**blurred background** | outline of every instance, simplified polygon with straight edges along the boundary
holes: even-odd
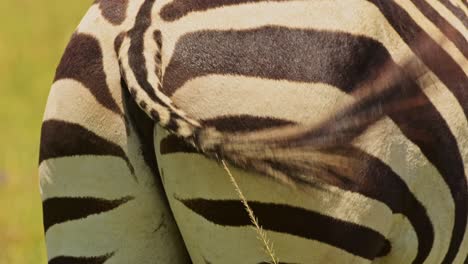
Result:
[[[41,121],[48,93],[58,61],[74,29],[93,1],[89,0],[0,0],[0,264],[47,263],[43,237],[42,216],[37,173],[38,149]]]

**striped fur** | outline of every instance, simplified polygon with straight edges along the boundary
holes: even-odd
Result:
[[[271,239],[281,263],[464,263],[468,254],[468,186],[468,83],[467,6],[460,1],[410,0],[295,1],[291,0],[171,0],[101,0],[95,2],[73,36],[58,68],[47,106],[41,137],[40,172],[49,263],[189,263],[246,263],[266,263],[267,259],[249,226],[248,217],[216,159],[222,157],[241,169],[233,170],[254,211]],[[153,130],[153,120],[160,125]]]

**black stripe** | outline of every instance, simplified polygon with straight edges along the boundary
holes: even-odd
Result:
[[[126,33],[120,33],[114,40],[114,50],[116,54],[117,57],[119,53],[119,51],[120,49],[124,39],[126,35]]]
[[[230,115],[220,116],[215,118],[207,119],[202,120],[203,126],[215,127],[218,131],[227,132],[251,132],[255,130],[259,130],[284,126],[291,125],[295,124],[295,122],[283,119],[264,116],[256,116],[244,114],[240,115]]]
[[[452,4],[450,0],[439,0],[439,2],[440,2],[457,17],[463,24],[467,29],[468,27],[468,17],[464,11],[460,8],[459,7]],[[466,1],[464,3],[466,6]]]
[[[154,100],[156,99],[156,95],[151,84],[147,81],[148,73],[145,65],[144,48],[144,35],[145,33],[151,25],[151,11],[155,0],[145,0],[138,12],[135,22],[134,27],[128,31],[128,35],[130,38],[129,59],[129,63],[131,68],[134,73],[137,80],[140,86],[147,92],[150,97]]]
[[[99,3],[99,7],[101,11],[103,17],[108,21],[114,25],[119,25],[125,21],[128,4],[128,0],[98,0],[97,3]]]
[[[461,153],[456,142],[445,121],[436,110],[427,107],[404,116],[392,117],[408,138],[418,145],[424,154],[439,171],[450,189],[455,205],[455,221],[452,231],[452,237],[447,254],[444,259],[443,263],[448,264],[452,263],[459,249],[466,231],[468,208],[468,188]],[[421,28],[412,20],[408,13],[391,0],[369,0],[379,8],[392,26],[413,51],[438,77],[449,89],[460,103],[464,111],[466,117],[468,117],[468,78],[457,63]],[[430,142],[419,139],[410,129],[417,128],[432,136]],[[423,52],[423,46],[417,43],[423,43],[425,49],[431,50],[430,54]],[[402,124],[408,124],[409,128],[401,126]],[[431,111],[424,113],[426,109]],[[413,120],[415,124],[410,125]]]
[[[46,120],[42,125],[40,149],[39,159],[39,163],[45,160],[53,158],[65,157],[81,155],[105,155],[114,156],[124,159],[133,175],[134,169],[126,154],[122,148],[114,143],[109,141],[106,139],[99,136],[80,125],[58,120]]]
[[[65,51],[56,71],[55,81],[70,78],[82,83],[85,87],[89,89],[98,102],[110,110],[118,114],[122,114],[117,104],[111,94],[106,81],[106,75],[104,71],[102,50],[99,41],[94,37],[90,35],[81,33],[75,33],[72,37]]]
[[[199,0],[195,1],[185,0],[174,0],[162,8],[160,14],[161,18],[167,21],[173,21],[181,18],[191,12],[206,11],[210,9],[219,8],[224,6],[237,5],[249,3],[254,3],[271,1],[280,2],[289,0],[218,0],[214,1],[210,0]]]
[[[144,55],[144,35],[151,25],[151,13],[155,0],[146,0],[141,6],[138,12],[134,26],[132,29],[128,31],[128,35],[130,38],[130,47],[128,53],[129,61],[129,65],[134,74],[139,85],[148,96],[156,103],[166,108],[170,107],[157,96],[153,86],[148,82],[148,70],[145,63],[146,59]],[[174,113],[171,113],[171,117],[165,127],[166,128],[172,131],[178,131],[178,124],[173,117]],[[160,118],[156,111],[150,110],[151,116],[155,122],[159,122]],[[136,89],[129,86],[131,94],[135,97]],[[162,44],[162,39],[157,42],[159,49],[163,48],[158,44]],[[161,89],[160,85],[155,89]]]
[[[160,153],[163,155],[167,154],[180,153],[199,153],[194,147],[181,138],[173,134],[168,135],[168,136],[161,140],[160,145]]]
[[[104,263],[114,255],[114,253],[106,255],[95,257],[80,257],[62,256],[56,257],[52,259],[47,263],[52,264],[102,264]]]
[[[383,236],[379,233],[371,229],[358,225],[340,220],[301,208],[282,204],[265,203],[254,201],[249,201],[249,204],[264,229],[288,234],[308,239],[315,240],[331,245],[358,256],[371,260],[378,256],[385,255],[390,251],[390,242]],[[189,200],[180,200],[184,205],[207,220],[216,224],[224,226],[246,226],[252,224],[241,202],[236,200],[219,200],[191,199]]]
[[[437,28],[443,32],[447,38],[451,40],[456,47],[462,52],[465,57],[468,57],[468,43],[463,35],[455,28],[444,18],[429,4],[423,0],[411,0],[420,11],[430,20],[435,24]]]
[[[153,38],[158,48],[158,52],[156,52],[154,60],[155,60],[155,70],[154,68],[157,77],[160,79],[162,79],[162,53],[161,55],[162,49],[162,34],[160,30],[155,30],[153,33]]]
[[[324,82],[349,91],[367,76],[374,68],[373,56],[386,51],[381,44],[369,38],[340,32],[332,32],[313,30],[304,30],[273,26],[267,26],[250,30],[202,31],[187,34],[180,38],[176,45],[173,55],[166,69],[163,84],[163,89],[166,94],[171,95],[186,82],[194,78],[212,74],[225,74],[249,76],[279,80],[287,80],[301,82]]]
[[[173,112],[171,112],[170,115],[169,119],[167,123],[164,127],[166,129],[170,131],[178,131],[179,123],[178,125],[177,119],[178,121],[177,115]]]
[[[454,95],[462,107],[466,116],[468,117],[468,91],[466,88],[468,84],[468,78],[462,69],[440,45],[431,38],[428,33],[423,30],[411,17],[406,11],[393,1],[381,0],[367,0],[376,5],[381,11],[391,25],[398,33],[405,43],[407,43],[411,49],[425,64],[430,70],[434,72],[437,76],[449,89]],[[424,52],[424,49],[432,51],[430,52]]]
[[[134,199],[133,197],[126,197],[116,200],[106,200],[98,198],[84,197],[64,197],[60,198],[50,198],[43,201],[43,218],[45,232],[54,225],[74,220],[85,218],[91,215],[100,214],[114,209]]]
[[[138,12],[135,22],[134,27],[128,31],[128,35],[130,38],[130,47],[128,52],[129,62],[130,67],[133,72],[134,73],[138,83],[152,100],[161,105],[165,106],[167,105],[157,97],[152,85],[148,82],[148,71],[145,64],[146,60],[144,56],[144,35],[148,29],[151,25],[151,13],[153,5],[156,0],[145,0]]]
[[[418,252],[417,257],[414,263],[422,263],[429,254],[433,244],[434,238],[434,233],[432,225],[425,208],[416,198],[404,181],[386,164],[380,160],[354,147],[350,147],[337,150],[329,150],[323,153],[343,157],[349,157],[349,164],[340,164],[349,170],[343,170],[342,167],[334,167],[330,166],[319,168],[317,172],[313,175],[319,182],[323,182],[340,188],[346,190],[359,193],[367,197],[383,202],[391,209],[393,214],[401,214],[405,216],[412,225],[416,233],[418,240]],[[283,172],[288,175],[296,173],[301,173],[301,168],[297,168],[281,165],[277,166],[273,162],[272,167]]]

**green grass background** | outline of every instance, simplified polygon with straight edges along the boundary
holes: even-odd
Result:
[[[0,0],[0,264],[46,263],[46,257],[43,234],[41,210],[41,201],[39,193],[37,170],[38,150],[41,121],[48,93],[56,66],[71,34],[92,2],[91,0]]]

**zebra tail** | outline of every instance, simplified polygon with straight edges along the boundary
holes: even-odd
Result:
[[[236,133],[222,132],[213,127],[205,126],[174,105],[171,99],[162,92],[161,75],[147,70],[143,67],[135,67],[132,63],[133,57],[138,56],[132,49],[130,37],[124,36],[118,51],[121,71],[132,95],[137,104],[159,125],[193,145],[208,158],[220,161],[225,160],[237,167],[272,177],[285,184],[295,186],[299,183],[308,185],[323,182],[346,182],[350,175],[361,172],[368,166],[366,160],[352,151],[352,143],[371,127],[388,115],[403,115],[408,111],[414,111],[428,103],[424,98],[424,92],[419,86],[413,84],[426,73],[422,71],[417,56],[410,57],[398,65],[393,61],[389,61],[378,68],[353,90],[354,101],[339,108],[323,120],[313,125],[294,125],[246,133]],[[424,47],[423,43],[417,43]]]

